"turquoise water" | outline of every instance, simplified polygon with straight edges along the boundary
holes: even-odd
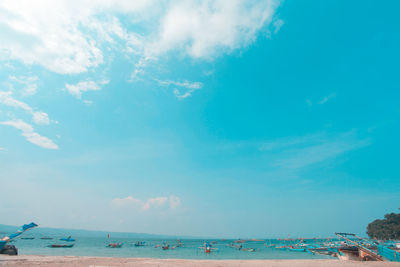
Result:
[[[32,240],[17,239],[13,243],[18,249],[20,255],[59,255],[82,256],[122,257],[141,257],[164,258],[199,259],[321,259],[332,258],[327,256],[314,255],[304,252],[294,252],[264,247],[265,242],[253,241],[248,241],[241,245],[245,248],[255,248],[256,252],[243,251],[227,246],[234,240],[215,240],[216,242],[212,248],[218,248],[218,250],[208,254],[204,253],[200,248],[205,240],[197,239],[181,239],[183,245],[174,249],[162,250],[161,247],[156,248],[155,246],[164,242],[168,243],[171,247],[177,244],[176,239],[154,239],[126,238],[110,239],[110,242],[124,242],[123,248],[107,248],[106,246],[109,242],[107,238],[101,237],[85,237],[73,236],[76,240],[73,248],[49,248],[48,245],[53,244],[61,244],[66,243],[59,240],[60,236],[51,240],[43,240],[38,237]],[[143,247],[134,247],[135,241],[146,241],[148,245]],[[278,242],[275,240],[270,240],[266,242]]]

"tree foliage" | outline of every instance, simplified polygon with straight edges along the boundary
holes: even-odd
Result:
[[[367,233],[370,238],[374,238],[382,240],[394,239],[399,240],[400,238],[400,214],[392,213],[384,215],[385,219],[378,219],[368,224],[367,229]]]

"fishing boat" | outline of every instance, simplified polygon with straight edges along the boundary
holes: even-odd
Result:
[[[134,245],[134,246],[138,247],[145,246],[147,245],[145,241],[136,241]]]
[[[51,244],[53,245],[49,245],[48,247],[53,248],[71,248],[75,245],[73,244]]]
[[[13,245],[8,245],[8,243],[13,241],[13,239],[17,237],[26,231],[30,230],[38,226],[38,225],[33,222],[32,222],[28,224],[25,224],[15,233],[8,236],[6,236],[1,239],[0,240],[0,254],[15,255],[19,254],[18,253],[18,249]]]
[[[291,246],[292,245],[288,246],[288,250],[290,251],[297,252],[304,252],[306,251],[305,248],[302,248]]]
[[[62,238],[59,240],[69,242],[73,242],[76,240],[74,239],[70,236],[66,238]]]
[[[183,245],[184,244],[180,241],[182,240],[177,240],[176,248],[177,247],[182,247]]]
[[[256,252],[256,249],[254,248],[241,248],[241,251]]]
[[[391,246],[390,247],[382,244],[377,245],[378,253],[386,259],[390,261],[396,262],[400,262],[400,253],[398,250],[398,248]]]
[[[112,248],[121,248],[123,245],[123,243],[110,243],[105,247]]]
[[[338,249],[338,253],[337,255],[339,259],[344,260],[377,261],[384,261],[385,259],[376,251],[370,249],[364,245],[366,240],[355,235],[351,233],[334,233],[339,237],[345,240],[347,242],[343,246]]]
[[[207,254],[213,252],[211,251],[215,251],[219,249],[217,248],[213,248],[211,243],[207,242],[205,242],[202,247],[198,247],[201,249],[203,249],[204,252],[207,253]]]

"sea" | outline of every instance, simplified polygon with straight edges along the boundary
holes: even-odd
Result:
[[[17,246],[19,255],[48,255],[71,256],[121,257],[152,258],[197,259],[293,259],[328,259],[333,257],[320,255],[315,255],[305,252],[296,252],[267,247],[264,245],[275,244],[284,244],[288,242],[275,239],[266,239],[262,241],[247,241],[241,244],[244,249],[240,250],[235,247],[228,246],[235,240],[225,239],[210,239],[167,237],[155,237],[151,235],[146,235],[126,233],[112,233],[84,231],[52,230],[39,230],[34,229],[13,240],[11,244]],[[205,242],[212,242],[212,253],[205,253],[202,247]],[[70,248],[52,248],[48,246],[54,244],[75,244]],[[106,246],[110,243],[123,243],[122,248],[110,248]],[[2,232],[0,226],[0,237],[11,233],[10,228]],[[61,241],[60,239],[70,236],[76,241],[72,242]],[[138,247],[133,244],[138,241],[144,241],[147,245]],[[161,248],[162,244],[169,244],[171,249],[165,250]],[[181,247],[171,248],[178,244],[178,238],[181,243]],[[254,252],[245,250],[248,248],[255,248]],[[43,237],[49,237],[53,239],[40,239]]]

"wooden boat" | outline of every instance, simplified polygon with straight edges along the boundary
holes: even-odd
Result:
[[[378,245],[378,253],[386,259],[387,259],[390,261],[396,262],[400,262],[400,252],[398,252],[396,247],[390,247],[383,245],[379,244],[381,245]]]
[[[301,248],[290,246],[288,248],[289,251],[300,252],[305,252],[306,251],[305,248]]]
[[[217,248],[213,248],[211,244],[207,242],[205,242],[202,247],[199,247],[199,248],[204,250],[205,253],[211,253],[214,249],[214,251],[219,249]]]
[[[254,248],[242,248],[241,251],[255,252],[256,252],[256,249]]]
[[[53,245],[49,245],[48,247],[53,248],[71,248],[75,245],[73,244],[51,244]]]
[[[121,248],[123,245],[123,243],[110,243],[105,247],[114,248]]]
[[[8,243],[12,242],[14,239],[22,234],[26,231],[30,230],[38,226],[38,225],[33,222],[32,222],[28,224],[24,224],[17,232],[12,234],[8,236],[6,236],[0,239],[0,254],[16,255],[18,254],[18,250],[15,246],[11,245],[8,245]]]
[[[339,253],[337,255],[340,260],[344,260],[361,261],[361,259],[359,256],[359,251],[357,247],[354,247],[350,246],[348,247],[343,247],[338,249]]]

